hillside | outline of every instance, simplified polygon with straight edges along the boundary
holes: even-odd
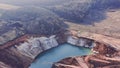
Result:
[[[21,8],[14,10],[8,10],[3,13],[0,19],[1,19],[0,36],[1,34],[0,38],[1,42],[7,41],[20,36],[20,35],[27,34],[33,34],[48,35],[52,35],[57,33],[63,29],[64,28],[68,26],[65,24],[64,23],[59,17],[60,16],[58,16],[52,12],[48,10],[43,8],[31,7],[24,7],[26,8]]]

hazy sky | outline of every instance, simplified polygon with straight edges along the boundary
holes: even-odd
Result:
[[[0,0],[0,3],[4,3],[15,4],[26,4],[27,2],[27,4],[31,3],[42,2],[46,0]]]
[[[0,3],[4,3],[18,5],[34,5],[43,4],[41,5],[46,4],[44,5],[49,4],[55,4],[65,2],[70,1],[72,0],[0,0]]]
[[[19,2],[21,3],[25,2],[24,3],[34,2],[43,1],[47,1],[45,0],[0,0],[0,2],[5,3],[13,3],[11,2],[15,3]]]

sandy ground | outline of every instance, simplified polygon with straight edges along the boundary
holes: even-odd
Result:
[[[101,34],[108,36],[114,37],[115,38],[119,38],[120,40],[120,10],[114,10],[112,11],[108,11],[104,14],[106,14],[106,18],[105,19],[100,21],[101,22],[94,22],[94,24],[85,25],[83,24],[78,24],[66,21],[64,22],[69,25],[69,29],[77,30],[81,31],[85,31],[90,32]]]

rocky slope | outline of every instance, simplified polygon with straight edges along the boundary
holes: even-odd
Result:
[[[80,56],[76,57],[72,57],[66,58],[60,61],[55,63],[53,66],[53,68],[119,68],[120,66],[120,59],[119,61],[120,57],[120,50],[119,45],[120,45],[119,41],[120,41],[119,39],[112,38],[105,36],[97,34],[87,33],[86,35],[85,33],[81,34],[83,33],[79,34],[78,32],[78,36],[80,37],[84,37],[89,39],[90,41],[90,39],[94,40],[92,49],[93,53],[92,55],[83,56],[83,57]],[[72,40],[75,41],[75,40],[76,39]],[[110,40],[111,38],[111,42]],[[118,39],[118,43],[117,41]]]
[[[24,8],[20,8],[12,10],[5,10],[0,17],[0,44],[2,44],[14,39],[20,37],[21,35],[28,34],[38,34],[47,36],[50,35],[56,34],[62,30],[65,30],[62,28],[66,28],[67,26],[68,25],[64,24],[63,20],[60,19],[59,16],[52,12],[44,8],[30,7],[22,7]]]
[[[5,12],[7,13],[2,14],[1,19],[7,21],[8,23],[8,25],[9,23],[11,27],[17,27],[18,29],[22,28],[25,32],[25,33],[34,34],[40,34],[45,35],[52,34],[50,35],[57,33],[57,30],[58,32],[61,28],[65,26],[65,25],[61,19],[54,13],[46,9],[37,7],[23,7],[25,8],[20,8],[16,10],[12,10]],[[53,28],[50,28],[51,27]]]
[[[30,35],[28,34],[20,37],[14,40],[7,43],[2,46],[0,46],[1,51],[0,49],[1,54],[0,61],[3,61],[1,62],[12,67],[17,68],[20,66],[18,65],[24,66],[21,68],[28,68],[28,66],[29,66],[31,62],[33,62],[38,55],[43,52],[54,47],[56,47],[61,44],[64,43],[69,43],[74,45],[87,47],[91,47],[92,46],[91,42],[92,44],[93,40],[91,40],[84,38],[78,39],[80,38],[74,39],[74,36],[72,36],[71,32],[67,31],[67,32],[55,35],[54,35],[47,37],[39,35]],[[75,44],[71,41],[75,41],[73,40],[77,40]],[[19,63],[15,64],[15,62],[16,62],[19,61]],[[65,38],[60,38],[63,36]],[[9,63],[9,62],[13,62],[14,63]],[[12,57],[8,57],[8,55],[10,56]],[[14,64],[16,65],[13,65]]]
[[[58,46],[58,42],[56,41],[55,36],[50,36],[49,38],[45,37],[40,37],[32,38],[31,36],[31,38],[26,41],[28,42],[25,42],[20,45],[15,45],[15,46],[19,52],[23,53],[22,54],[27,56],[33,59],[35,59],[36,56],[42,52],[52,48]]]
[[[120,56],[120,51],[119,53],[120,45],[120,39],[119,41],[120,35],[120,28],[119,30],[120,23],[119,25],[120,12],[119,8],[120,4],[120,0],[64,0],[59,1],[53,0],[49,1],[45,0],[40,1],[45,4],[44,5],[39,3],[39,1],[35,1],[36,3],[34,3],[34,7],[20,7],[16,6],[4,5],[5,4],[0,5],[0,57],[0,67],[6,68],[28,68],[28,67],[38,54],[53,47],[55,47],[59,44],[64,43],[66,42],[74,45],[87,47],[92,48],[94,53],[95,51],[95,55],[86,56],[82,57],[71,57],[63,60],[53,65],[53,67],[64,68],[62,67],[71,68],[78,68],[82,67],[84,68],[84,66],[90,68],[101,68],[99,67],[106,68],[119,68],[120,61],[118,60]],[[72,30],[72,34],[68,32],[64,32],[64,29],[69,26],[70,27],[66,29],[70,30],[72,29],[80,31],[79,35],[77,32],[73,31]],[[85,31],[88,31],[88,33],[81,33]],[[33,0],[32,0],[31,5],[33,1],[34,2]],[[99,33],[97,34],[93,34],[95,33]],[[56,35],[56,37],[54,36],[52,35]],[[40,7],[37,6],[39,5]],[[40,8],[43,7],[45,8]],[[35,35],[30,35],[33,34]],[[113,37],[115,38],[110,38]]]
[[[22,36],[19,38],[15,40],[11,41],[10,42],[5,44],[3,48],[3,46],[0,47],[1,48],[0,53],[1,51],[0,57],[1,55],[0,59],[2,66],[7,67],[5,66],[9,66],[15,68],[19,68],[19,66],[24,66],[21,68],[28,68],[28,67],[32,61],[33,62],[34,60],[37,56],[38,55],[43,52],[54,47],[58,46],[59,44],[67,42],[68,43],[79,46],[92,48],[92,49],[94,53],[93,55],[90,55],[82,57],[70,57],[66,59],[61,60],[61,61],[54,64],[53,67],[54,68],[64,68],[62,67],[69,68],[83,68],[84,66],[89,68],[102,67],[119,67],[120,61],[118,60],[116,60],[120,58],[120,51],[118,43],[113,41],[117,40],[117,39],[112,38],[101,35],[89,33],[90,34],[83,33],[79,34],[79,32],[73,31],[68,31],[64,33],[63,32],[60,36],[59,34],[55,36],[55,35],[50,36],[48,37],[37,35],[28,35]],[[111,43],[109,43],[109,39],[113,39],[115,40],[111,41]],[[60,38],[62,36],[65,38]],[[102,41],[99,39],[103,39]],[[20,61],[17,63],[15,62]],[[85,36],[88,35],[90,36]],[[8,63],[11,62],[13,63]],[[8,56],[9,54],[9,58]]]
[[[5,45],[4,46],[6,47],[1,47],[0,54],[1,52],[0,57],[1,55],[0,59],[2,65],[3,62],[3,65],[0,66],[6,67],[7,65],[13,68],[28,68],[31,62],[33,62],[38,55],[43,52],[54,47],[58,46],[58,43],[56,39],[55,39],[56,37],[54,35],[49,37],[39,36],[35,37],[37,36],[31,35],[33,36],[28,35],[27,37],[25,36],[22,37],[16,40],[11,41]]]
[[[89,55],[91,56],[86,56],[82,57],[78,56],[79,57],[72,57],[66,58],[54,64],[52,68],[119,68],[120,66],[120,60],[118,60],[119,58],[114,59],[116,58],[111,58],[103,56],[104,55]]]

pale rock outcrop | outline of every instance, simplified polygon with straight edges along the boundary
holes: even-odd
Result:
[[[94,43],[93,40],[88,39],[84,38],[79,38],[77,45],[78,46],[86,47],[89,48],[93,48],[94,47]]]
[[[73,45],[76,45],[78,41],[78,38],[71,36],[69,36],[67,40],[67,43],[69,43]]]
[[[80,38],[73,36],[69,36],[67,39],[67,43],[71,43],[70,44],[79,46],[84,47],[90,48],[94,47],[94,45],[93,40],[88,39],[84,38],[80,37],[82,38]]]
[[[120,51],[119,44],[120,40],[118,39],[113,38],[102,35],[90,33],[86,33],[82,34],[79,34],[78,37],[79,38],[77,43],[74,43],[78,46],[89,47],[93,48],[91,49],[93,53],[90,55],[83,56],[73,57],[66,58],[58,62],[54,63],[52,68],[120,68]],[[72,39],[73,41],[75,40],[73,39]]]
[[[55,36],[50,36],[49,38],[45,37],[32,37],[29,39],[28,40],[28,41],[23,43],[18,46],[17,44],[16,46],[17,48],[22,54],[34,59],[37,55],[44,51],[57,46],[58,44],[55,38]]]
[[[56,40],[54,35],[52,36],[51,36],[48,38],[44,37],[40,37],[39,39],[42,45],[43,49],[44,50],[45,50],[49,49],[58,45],[57,41]]]

